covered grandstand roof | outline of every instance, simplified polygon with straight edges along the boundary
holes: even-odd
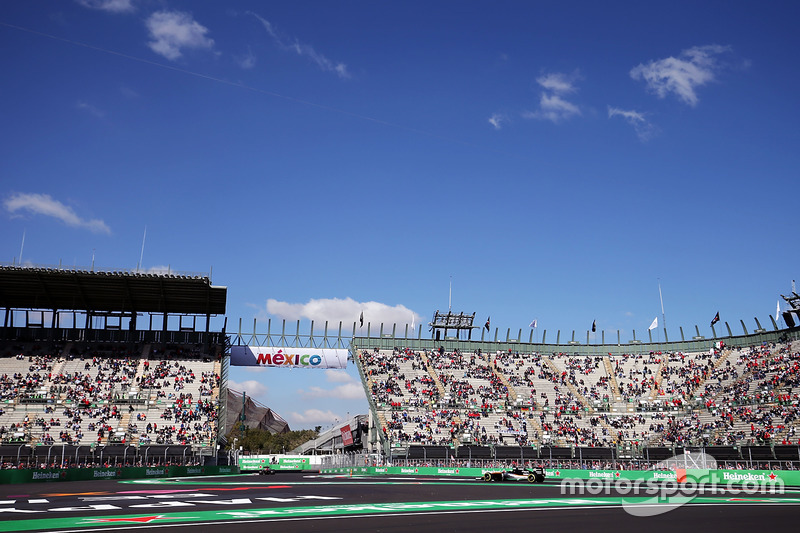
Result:
[[[94,271],[59,268],[0,265],[0,308],[96,311],[115,312],[143,312],[177,314],[217,315],[225,313],[227,288],[212,286],[209,277],[200,275],[160,274],[126,271]]]

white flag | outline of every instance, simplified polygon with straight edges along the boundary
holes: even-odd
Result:
[[[658,323],[657,318],[656,316],[651,324],[648,329],[648,330],[652,330],[658,327]]]
[[[776,314],[775,316],[776,322],[779,321],[781,315],[780,314],[780,302],[778,299],[776,306],[777,304],[776,310]]]
[[[531,322],[530,327],[533,328],[537,328],[537,319],[535,319]]]

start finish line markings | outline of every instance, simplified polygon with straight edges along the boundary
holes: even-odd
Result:
[[[428,512],[432,513],[488,510],[492,511],[550,509],[568,507],[615,507],[636,502],[636,498],[602,497],[598,498],[572,498],[458,501],[328,505],[255,509],[202,511],[148,515],[84,516],[3,521],[3,531],[10,532],[37,530],[78,530],[106,525],[171,523],[218,522],[235,520],[282,519],[304,517],[336,517],[356,515],[392,514]],[[690,505],[735,505],[740,504],[775,505],[800,505],[800,499],[790,498],[763,498],[755,500],[737,498],[699,497],[694,499]],[[644,504],[650,504],[651,498],[637,498]]]

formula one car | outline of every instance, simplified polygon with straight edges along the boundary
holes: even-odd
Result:
[[[275,474],[275,470],[273,470],[269,465],[265,465],[258,471],[259,475],[273,475]]]
[[[530,483],[542,483],[545,478],[544,470],[540,467],[526,469],[518,468],[486,471],[483,475],[483,480],[487,482],[520,481],[526,481]]]

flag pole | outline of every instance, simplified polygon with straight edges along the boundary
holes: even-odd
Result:
[[[24,246],[25,238],[25,230],[23,230],[22,241],[20,250],[19,261],[20,267],[22,264],[22,258]]]
[[[658,284],[660,300],[662,313],[662,325],[666,333],[666,325],[665,314],[664,310],[663,299],[660,282],[660,278],[658,278]]]
[[[146,235],[146,227],[145,225],[142,244],[139,263],[137,263],[137,270],[136,268],[137,273],[138,273],[141,266],[143,266],[143,254],[145,245]]]

